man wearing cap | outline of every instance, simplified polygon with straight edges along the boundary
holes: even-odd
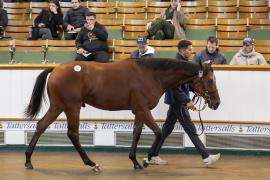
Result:
[[[243,48],[236,53],[232,59],[230,63],[230,65],[267,65],[267,63],[261,53],[255,52],[253,41],[251,38],[245,38],[243,41]]]
[[[139,36],[137,39],[137,41],[138,49],[135,50],[131,53],[130,58],[140,58],[144,59],[153,58],[155,57],[155,50],[154,48],[149,46],[146,38],[142,36]]]
[[[212,61],[213,64],[227,64],[227,62],[226,58],[223,53],[220,52],[218,48],[218,40],[217,38],[213,36],[209,36],[207,40],[207,44],[205,49],[196,53],[197,54],[193,57],[193,61],[199,63],[199,62],[203,62]]]

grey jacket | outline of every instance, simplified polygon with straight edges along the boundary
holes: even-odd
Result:
[[[212,54],[209,53],[207,49],[206,47],[206,49],[196,53],[197,54],[193,57],[193,61],[199,63],[200,61],[204,62],[209,60],[213,61],[214,64],[227,64],[227,62],[226,58],[223,53],[219,52],[220,51],[216,51]]]
[[[230,63],[230,65],[268,65],[266,61],[262,55],[263,54],[261,54],[257,52],[253,49],[253,51],[249,53],[244,53],[241,48],[241,50],[237,53],[235,54]]]
[[[80,28],[81,27],[85,24],[86,20],[86,15],[88,11],[89,10],[85,7],[81,6],[78,6],[80,7],[76,9],[72,9],[72,8],[68,10],[64,19],[64,26],[65,28],[70,24],[76,28]]]

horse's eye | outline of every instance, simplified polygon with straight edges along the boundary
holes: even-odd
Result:
[[[211,79],[210,80],[209,78],[208,83],[210,86],[213,82],[213,80]]]

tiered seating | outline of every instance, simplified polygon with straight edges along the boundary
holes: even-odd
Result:
[[[187,39],[194,40],[202,40],[207,38],[205,37],[211,36],[215,36],[216,34],[215,29],[216,31],[216,26],[217,20],[215,19],[189,19],[187,23],[187,31],[186,35]]]
[[[154,47],[156,52],[156,56],[160,57],[175,58],[175,57],[177,50],[177,45],[179,41],[180,40],[150,40],[149,42],[150,46]]]
[[[127,19],[131,18],[132,19],[136,18],[145,19],[147,17],[146,14],[146,2],[125,2],[117,1],[118,3],[116,5],[117,9],[116,14],[117,18],[122,18]]]
[[[16,40],[15,43],[15,49],[14,56],[15,60],[21,63],[41,63],[43,59],[43,55],[45,44],[45,40],[27,41],[29,40]]]
[[[113,51],[112,60],[116,60],[128,58],[130,56],[131,52],[135,50],[137,46],[137,44],[135,40],[114,40],[113,43],[113,48],[112,46]]]
[[[162,2],[152,1],[148,1],[146,9],[147,15],[147,19],[154,19],[160,16],[160,13],[166,9],[170,4],[170,2]]]
[[[0,61],[1,65],[2,63],[6,63],[5,64],[9,62],[10,58],[10,54],[9,51],[12,46],[12,42],[11,40],[7,41],[2,40],[1,42],[0,40],[0,55],[1,59]]]
[[[148,20],[132,19],[126,19],[124,23],[123,34],[123,38],[128,39],[132,39],[137,38],[139,34],[145,32],[146,28],[146,24],[150,21]]]
[[[30,37],[32,22],[31,20],[27,20],[23,21],[19,20],[9,20],[7,28],[5,30],[5,36],[7,37],[11,37],[16,39],[21,38],[26,38]]]
[[[30,3],[6,3],[6,1],[3,5],[3,6],[7,12],[8,16],[8,19],[12,20],[14,19],[18,20],[22,20],[29,19],[30,15]]]
[[[242,1],[243,0],[239,1],[239,14],[240,18],[249,18],[247,17],[254,18],[268,18],[269,16],[269,12],[268,1],[266,0],[250,1],[246,0]]]
[[[184,11],[189,13],[189,15],[190,19],[197,18],[206,18],[206,1],[182,1],[181,4],[181,9]]]
[[[247,37],[247,19],[218,19],[217,22],[217,37],[221,39],[242,39],[245,37]]]
[[[106,27],[107,30],[109,35],[109,39],[122,39],[123,35],[123,32],[122,32],[124,25],[124,19],[113,19],[115,20],[110,19],[106,19],[102,18],[103,19],[99,19],[98,22],[102,24]]]
[[[205,47],[206,39],[209,36],[217,36],[220,40],[220,48],[225,54],[228,59],[242,47],[242,38],[248,36],[255,38],[255,42],[258,42],[258,39],[270,39],[270,24],[267,0],[259,0],[255,1],[245,0],[246,1],[232,0],[221,1],[215,0],[201,0],[199,1],[182,1],[181,6],[182,10],[189,12],[190,16],[187,26],[187,39],[192,40],[195,52]],[[170,2],[160,2],[147,0],[138,2],[127,2],[111,0],[107,2],[81,2],[82,5],[88,7],[90,11],[96,12],[97,16],[97,21],[105,25],[109,33],[109,40],[111,55],[111,59],[116,60],[129,56],[130,52],[134,50],[136,46],[136,41],[126,39],[133,39],[137,37],[139,33],[144,32],[146,23],[160,15],[160,12],[169,6]],[[8,11],[10,19],[9,25],[6,29],[5,35],[18,39],[24,39],[30,36],[32,21],[41,10],[48,7],[48,3],[34,2],[30,3],[4,3],[4,6]],[[70,60],[75,58],[74,43],[65,44],[66,40],[61,46],[53,46],[54,41],[48,41],[48,59],[52,62],[61,62],[57,60],[62,58],[67,61],[66,57],[70,57]],[[160,41],[154,41],[150,40],[150,45],[156,48],[158,57],[175,57],[176,47],[178,40]],[[62,9],[64,13],[71,7],[70,2],[61,2]],[[264,48],[260,45],[258,48],[269,60],[268,52],[269,48]],[[8,47],[0,45],[0,50]],[[20,50],[15,53],[17,59]],[[42,59],[39,56],[35,59]],[[62,48],[69,46],[68,48]]]
[[[255,40],[254,42],[256,51],[262,54],[263,54],[263,55],[266,60],[270,60],[270,40]]]
[[[49,4],[48,2],[31,2],[30,5],[31,12],[30,17],[30,19],[35,19],[37,15],[41,12],[42,9],[48,8]]]
[[[268,19],[249,19],[249,36],[255,39],[262,39],[260,40],[266,39],[270,39],[270,35],[269,37],[270,31],[270,20]]]
[[[209,0],[208,3],[208,18],[237,18],[237,1],[230,0],[228,1],[215,1]]]
[[[97,17],[97,19],[109,18],[114,19],[112,18],[116,18],[116,3],[114,2],[88,2],[88,7],[89,11],[94,12],[96,13]]]
[[[222,53],[224,53],[225,56],[228,62],[226,63],[229,63],[233,56],[242,48],[243,44],[242,40],[236,40],[226,39],[222,40],[223,39],[219,40],[219,48]]]
[[[48,48],[47,59],[49,62],[58,63],[62,63],[67,61],[71,61],[75,59],[76,53],[75,41],[71,40],[48,40],[46,45]]]

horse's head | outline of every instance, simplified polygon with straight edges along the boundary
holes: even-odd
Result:
[[[202,96],[205,100],[208,105],[208,107],[214,110],[216,110],[218,107],[220,103],[220,99],[218,91],[216,85],[216,80],[213,69],[211,66],[212,63],[211,62],[209,63],[200,63],[200,69],[197,76],[194,78],[192,83],[194,92],[199,96]]]

